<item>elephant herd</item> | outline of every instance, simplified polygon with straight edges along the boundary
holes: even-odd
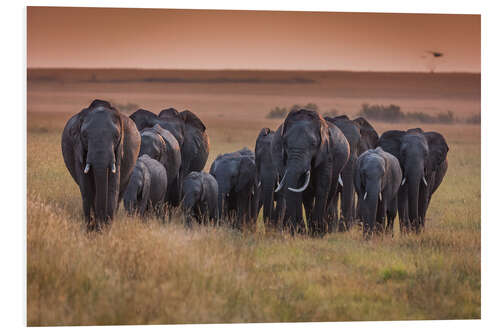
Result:
[[[157,115],[141,108],[128,117],[122,114],[108,102],[95,99],[90,105],[68,120],[62,135],[62,151],[66,166],[80,189],[83,203],[83,210],[88,230],[98,230],[111,222],[122,199],[127,213],[145,216],[153,212],[162,219],[169,212],[168,208],[180,206],[186,226],[190,227],[193,222],[218,225],[222,222],[229,223],[233,228],[255,230],[257,217],[261,209],[265,227],[319,237],[328,232],[349,230],[356,221],[362,221],[364,237],[383,232],[392,234],[395,216],[399,213],[401,233],[421,232],[425,226],[425,217],[431,198],[446,174],[448,146],[443,136],[436,132],[425,132],[418,128],[405,131],[391,130],[379,135],[365,118],[350,119],[346,116],[323,117],[315,111],[303,109],[291,111],[276,131],[264,127],[257,136],[254,152],[247,148],[217,156],[210,167],[209,173],[203,171],[209,154],[209,141],[204,124],[195,114],[187,110],[180,112],[172,108],[163,110]]]

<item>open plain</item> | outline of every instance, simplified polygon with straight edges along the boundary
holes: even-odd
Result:
[[[80,195],[62,160],[60,138],[65,122],[96,98],[108,100],[129,115],[135,105],[157,113],[164,108],[188,109],[196,113],[206,125],[210,141],[210,153],[206,170],[218,154],[248,146],[252,150],[261,127],[276,129],[282,120],[265,118],[272,107],[316,103],[322,113],[333,109],[355,117],[363,103],[400,105],[403,111],[433,114],[450,110],[461,119],[480,113],[480,74],[313,72],[91,70],[53,70],[29,69],[27,88],[27,313],[29,326],[64,325],[268,322],[379,320],[458,319],[481,318],[481,225],[480,124],[373,123],[380,136],[385,130],[421,127],[427,131],[438,131],[444,135],[450,148],[448,173],[430,204],[425,234],[401,237],[396,223],[394,238],[382,237],[364,242],[361,230],[356,228],[347,233],[336,233],[317,239],[265,231],[259,219],[256,233],[237,232],[224,228],[200,227],[187,231],[176,216],[165,224],[155,219],[146,223],[126,216],[122,206],[110,230],[100,234],[87,234],[84,227]]]

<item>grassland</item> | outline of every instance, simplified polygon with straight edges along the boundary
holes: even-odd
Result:
[[[481,318],[480,126],[474,125],[425,125],[424,130],[437,130],[444,134],[450,147],[448,174],[433,198],[424,235],[401,237],[397,231],[394,238],[376,238],[366,243],[358,229],[317,239],[265,232],[260,223],[256,233],[240,233],[224,228],[198,227],[188,232],[176,217],[164,225],[154,219],[146,224],[126,216],[121,208],[111,229],[103,234],[90,235],[85,232],[81,214],[81,201],[77,187],[64,166],[60,150],[60,133],[71,113],[47,112],[48,105],[72,104],[73,113],[87,103],[78,101],[102,91],[116,100],[141,104],[141,97],[122,94],[120,86],[103,83],[97,88],[77,89],[73,85],[54,90],[52,83],[28,84],[27,173],[27,313],[29,326],[61,325],[202,323],[434,319]],[[280,121],[264,118],[270,107],[264,108],[250,97],[244,102],[263,111],[254,114],[230,113],[233,104],[221,105],[214,94],[206,109],[192,107],[207,125],[211,146],[208,167],[217,154],[248,146],[252,149],[260,127],[276,128]],[[415,127],[419,124],[396,124],[374,123],[379,133],[389,129]],[[193,105],[200,106],[199,95],[192,94]],[[269,97],[263,101],[271,106],[276,101]],[[72,90],[77,102],[72,101]]]

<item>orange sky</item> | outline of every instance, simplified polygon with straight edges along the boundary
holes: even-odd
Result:
[[[387,71],[428,71],[430,66],[435,65],[437,71],[457,71],[480,72],[481,44],[480,15],[385,14],[306,12],[240,11],[141,9],[77,8],[55,7],[27,7],[27,67],[90,67],[212,69],[269,69]],[[444,52],[444,56],[431,63],[428,50]]]

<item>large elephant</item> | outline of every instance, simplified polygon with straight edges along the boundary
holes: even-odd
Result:
[[[337,205],[339,194],[341,199],[341,216],[338,220],[338,230],[341,231],[349,230],[354,219],[355,213],[354,167],[357,159],[362,149],[362,138],[360,128],[358,124],[348,118],[346,115],[330,118],[332,117],[325,117],[325,121],[332,123],[340,129],[349,143],[350,150],[349,159],[346,164],[341,173],[341,181],[342,183],[334,197],[332,204],[329,208],[330,215],[333,215],[334,220],[338,218],[337,209],[338,203]]]
[[[274,192],[276,184],[277,184],[279,179],[278,172],[272,161],[272,142],[275,134],[276,133],[268,128],[263,128],[258,135],[255,146],[255,158],[257,178],[260,183],[259,200],[258,211],[262,205],[263,207],[263,217],[265,225],[268,226],[277,227],[277,223],[280,207],[281,200],[278,199],[279,194]],[[277,207],[273,204],[277,200]]]
[[[199,172],[195,172],[193,171],[184,178],[183,190],[182,209],[184,213],[185,223],[186,227],[191,227],[193,218],[199,223],[206,223],[211,220],[215,225],[219,218],[218,207],[218,184],[215,178],[210,174],[203,171]]]
[[[160,126],[166,122],[166,129],[170,130],[174,136],[176,136],[181,146],[182,161],[181,166],[181,176],[182,178],[192,171],[201,171],[205,166],[209,153],[209,140],[206,132],[206,128],[202,121],[193,113],[188,110],[179,113],[176,109],[170,108],[161,111],[159,115]]]
[[[349,146],[345,137],[335,125],[329,124],[315,111],[302,109],[291,111],[275,134],[272,145],[272,158],[282,179],[275,191],[282,192],[285,200],[285,207],[284,226],[289,227],[292,234],[296,231],[303,234],[306,230],[303,219],[302,206],[304,204],[308,226],[308,232],[312,235],[322,235],[326,232],[325,211],[332,189],[336,191],[338,178],[349,156]]]
[[[360,204],[361,213],[361,217],[363,221],[363,232],[366,237],[370,237],[374,230],[380,232],[384,230],[388,233],[393,233],[393,225],[395,217],[397,213],[397,200],[398,192],[402,179],[402,172],[397,158],[385,151],[380,147],[366,151],[359,156],[356,162],[355,169],[354,183]],[[387,216],[387,225],[384,224]]]
[[[157,124],[163,128],[171,132],[178,142],[181,149],[181,179],[192,171],[201,171],[205,166],[209,152],[209,140],[206,132],[206,128],[202,121],[193,113],[187,110],[179,112],[173,108],[169,108],[161,111],[158,116],[151,112],[143,109],[140,109],[133,113],[130,117],[135,123],[139,130],[148,127],[152,127]]]
[[[423,132],[420,128],[403,131],[393,130],[383,133],[379,140],[379,144],[383,149],[396,157],[399,161],[403,174],[403,178],[398,197],[398,206],[400,226],[402,233],[412,230],[418,233],[425,228],[425,218],[428,206],[432,195],[441,183],[446,173],[448,165],[447,159],[447,155],[449,148],[443,136],[436,132]]]
[[[178,142],[172,134],[157,124],[150,128],[145,128],[141,130],[141,146],[139,155],[141,156],[145,154],[158,161],[165,167],[167,173],[168,183],[168,191],[165,200],[168,204],[174,207],[178,206],[180,201],[181,189],[180,171],[181,163],[181,152]]]
[[[242,229],[243,224],[250,224],[250,228],[254,228],[257,216],[256,212],[257,202],[258,180],[257,181],[254,153],[247,148],[238,151],[220,155],[213,162],[210,169],[210,174],[214,176],[218,184],[218,203],[219,215],[221,219],[237,217],[232,226],[238,229]]]
[[[140,135],[134,123],[127,117],[123,115],[108,102],[100,100],[94,100],[89,106],[69,119],[63,131],[61,143],[64,162],[71,175],[80,188],[83,204],[83,210],[88,230],[100,230],[103,224],[109,224],[114,216],[127,185],[138,156],[140,147]],[[94,219],[91,218],[91,212],[94,212]]]
[[[137,160],[124,195],[124,205],[129,214],[139,213],[143,217],[152,212],[156,213],[157,217],[164,219],[165,215],[165,199],[168,187],[168,178],[166,169],[160,162],[146,154],[142,154]]]

